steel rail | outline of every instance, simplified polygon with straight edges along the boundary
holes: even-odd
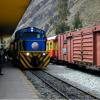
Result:
[[[42,77],[40,77],[41,75],[40,76],[33,71],[30,71],[35,75],[45,83],[51,87],[53,89],[63,96],[65,98],[69,100],[72,99],[66,94],[65,94],[55,87]],[[69,85],[74,88],[82,92],[82,93],[86,93],[85,94],[90,96],[91,97],[95,99],[98,99],[96,97],[91,94],[89,94],[89,93],[82,90],[68,83],[61,79],[60,79],[53,75],[47,72],[42,70],[43,71],[39,71],[47,74],[49,75],[49,76],[58,80],[67,85]]]
[[[60,91],[56,89],[58,88],[56,88],[50,84],[50,83],[46,81],[41,77],[39,77],[36,73],[35,75],[34,71],[30,71],[41,80],[46,84],[52,88],[52,89],[56,91],[66,99],[68,100],[72,99],[68,97],[68,94],[67,96]]]
[[[89,95],[95,99],[100,99],[91,94],[78,88],[69,83],[68,83],[65,81],[51,74],[47,72],[42,70],[42,71],[55,78],[62,82],[71,86],[74,88],[75,88],[80,91],[88,95]]]

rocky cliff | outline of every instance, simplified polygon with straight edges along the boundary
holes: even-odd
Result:
[[[80,13],[80,18],[82,21],[82,23],[83,27],[92,26],[98,24],[100,24],[100,0],[77,0],[77,1],[72,7],[71,9],[70,7],[70,13],[71,13],[69,17],[68,18],[68,22],[72,27],[72,23],[74,19],[75,14],[78,12]]]
[[[52,23],[51,19],[53,19],[54,20],[56,16],[56,10],[57,0],[32,0],[29,7],[27,9],[23,17],[22,18],[22,19],[19,23],[17,29],[24,27],[30,26],[34,26],[45,30],[46,31],[47,31],[49,27],[50,27]]]
[[[56,21],[57,10],[56,12],[57,2],[59,0],[32,0],[29,7],[27,9],[23,17],[22,16],[22,20],[19,23],[16,29],[17,30],[24,27],[30,26],[34,26],[45,30],[46,31],[50,30],[49,31],[53,29],[54,21]],[[85,27],[94,25],[99,24],[100,24],[100,0],[68,0],[68,8],[70,13],[67,19],[67,22],[70,27],[73,28],[73,23],[75,19],[74,18],[78,11],[79,15],[79,16],[82,22],[82,26]],[[54,31],[50,32],[53,34],[54,34]],[[67,0],[66,1],[67,3]]]

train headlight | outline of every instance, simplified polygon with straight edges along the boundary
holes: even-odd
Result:
[[[41,54],[44,56],[47,54],[45,53]]]
[[[31,54],[27,52],[26,55],[29,56]]]
[[[34,49],[38,49],[39,47],[39,46],[38,42],[33,42],[32,45],[33,50]]]
[[[31,32],[35,31],[34,30],[34,28],[31,28]]]

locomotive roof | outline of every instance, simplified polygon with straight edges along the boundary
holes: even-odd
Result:
[[[57,36],[50,36],[52,37],[48,37],[47,40],[55,40]]]
[[[45,31],[35,27],[26,27],[28,28],[24,28],[17,31],[16,33],[20,33],[29,32],[35,32],[41,34],[45,34],[46,32]]]

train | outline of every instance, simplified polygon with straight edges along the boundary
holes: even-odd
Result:
[[[24,70],[27,69],[32,69],[37,68],[42,69],[46,69],[48,64],[49,64],[50,60],[50,58],[49,54],[46,50],[46,43],[47,39],[46,37],[46,33],[45,31],[35,27],[28,27],[21,29],[15,32],[15,36],[14,40],[10,43],[10,50],[13,64],[20,67],[20,68]]]
[[[49,51],[50,59],[51,57],[51,62],[62,62],[66,64],[77,65],[82,67],[83,68],[87,68],[91,69],[96,70],[100,69],[100,25],[96,25],[98,26],[95,26],[84,28],[79,29],[75,30],[76,31],[62,33],[58,35],[50,37],[47,38],[47,45],[46,43],[47,47],[46,50]]]

